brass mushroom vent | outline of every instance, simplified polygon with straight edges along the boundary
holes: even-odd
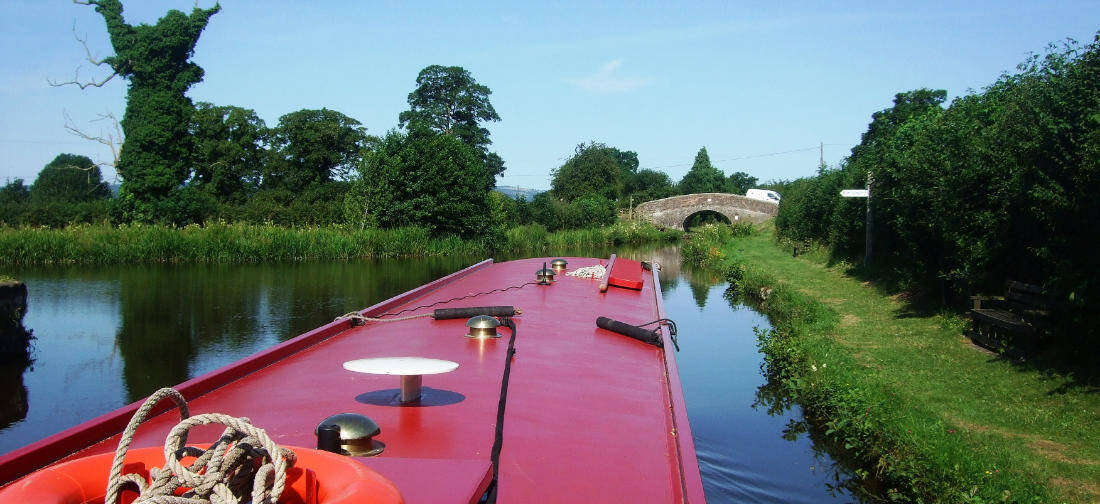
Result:
[[[350,413],[341,413],[329,417],[321,421],[315,430],[315,434],[318,438],[318,449],[354,456],[366,457],[378,455],[384,450],[386,445],[372,438],[380,434],[380,427],[370,418],[360,414]]]
[[[550,285],[554,281],[555,271],[552,269],[547,268],[545,262],[542,269],[536,271],[536,280],[539,285]]]
[[[478,315],[469,319],[466,324],[469,330],[465,337],[469,338],[480,339],[499,338],[500,336],[497,332],[497,328],[500,324],[498,320],[494,317],[486,315]]]

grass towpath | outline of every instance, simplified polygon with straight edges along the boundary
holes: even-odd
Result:
[[[794,258],[775,244],[774,228],[767,224],[751,236],[732,240],[722,251],[766,271],[775,278],[833,308],[841,318],[833,334],[808,336],[833,340],[856,363],[851,378],[897,394],[897,403],[910,410],[893,416],[901,420],[903,431],[933,438],[928,444],[940,450],[945,460],[971,459],[961,467],[985,467],[984,472],[963,478],[996,488],[1032,484],[1046,487],[1060,502],[1100,502],[1100,388],[1077,383],[1073,377],[1039,369],[978,350],[965,335],[963,320],[956,315],[916,313],[908,304],[844,273],[842,268],[825,267],[821,256],[810,255]],[[1007,501],[1016,502],[1015,495],[1005,495]],[[913,439],[920,444],[928,438]]]

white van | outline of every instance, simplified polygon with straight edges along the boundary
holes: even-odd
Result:
[[[781,199],[780,195],[775,191],[760,189],[748,189],[745,196],[752,199],[760,200],[770,202],[778,205]]]

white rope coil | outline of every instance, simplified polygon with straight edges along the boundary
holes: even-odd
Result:
[[[595,266],[582,267],[566,273],[567,276],[582,278],[602,278],[606,273],[606,268],[601,265],[593,265]]]

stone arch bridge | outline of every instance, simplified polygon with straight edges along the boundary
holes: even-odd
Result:
[[[697,193],[666,198],[642,203],[635,208],[635,217],[652,223],[661,227],[684,230],[684,225],[691,216],[704,211],[712,211],[724,215],[731,223],[746,220],[755,224],[776,216],[778,205],[768,202],[748,198],[741,195],[722,193]]]

